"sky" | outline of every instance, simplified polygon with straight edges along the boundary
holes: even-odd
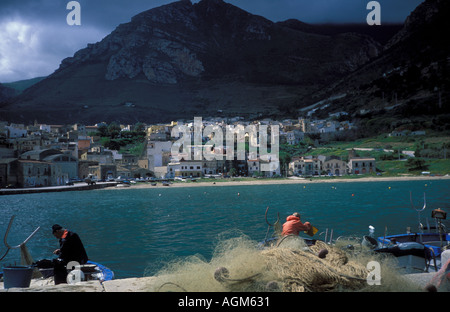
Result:
[[[49,75],[55,71],[64,58],[73,56],[75,52],[87,46],[87,44],[99,42],[120,24],[129,22],[134,15],[149,9],[173,2],[175,0],[78,0],[80,7],[80,19],[81,25],[69,25],[66,18],[72,11],[72,7],[66,9],[70,0],[0,0],[0,83],[10,82]],[[282,21],[293,18],[306,23],[366,23],[366,18],[370,11],[366,8],[370,0],[224,0],[251,13],[262,16],[274,22]],[[424,0],[378,0],[381,8],[381,23],[403,23],[407,16]]]

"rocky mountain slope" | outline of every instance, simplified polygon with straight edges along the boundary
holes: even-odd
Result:
[[[296,20],[274,23],[260,16],[253,15],[221,0],[203,0],[195,4],[183,0],[143,12],[133,17],[129,23],[120,25],[99,43],[91,44],[62,61],[60,67],[50,76],[24,91],[18,98],[0,103],[0,114],[11,121],[59,123],[117,121],[125,123],[146,122],[165,122],[178,119],[221,115],[251,117],[263,116],[295,118],[306,111],[301,109],[318,102],[328,104],[317,111],[317,115],[327,117],[328,113],[346,111],[356,120],[362,120],[362,130],[373,131],[378,127],[384,131],[404,125],[413,129],[427,128],[446,129],[450,123],[449,100],[450,43],[446,37],[445,30],[449,29],[450,4],[449,0],[426,0],[414,10],[400,29],[390,25],[384,26],[342,25],[337,27],[309,25]]]
[[[426,0],[414,10],[406,20],[402,29],[387,42],[379,56],[335,83],[318,96],[325,97],[335,94],[346,94],[346,96],[329,104],[325,113],[344,110],[354,113],[367,122],[367,132],[373,132],[377,127],[380,132],[393,130],[399,128],[414,130],[421,130],[425,129],[441,131],[450,129],[450,42],[447,38],[446,29],[450,29],[450,2],[443,0]]]
[[[330,34],[292,27],[292,23],[274,23],[260,16],[253,15],[221,0],[203,0],[195,4],[183,0],[143,12],[133,17],[129,23],[119,25],[112,33],[99,42],[88,46],[62,61],[60,67],[50,76],[28,89],[13,101],[0,107],[1,114],[9,119],[34,120],[51,123],[112,121],[129,122],[153,122],[216,115],[219,110],[228,114],[249,117],[276,112],[281,107],[296,107],[308,104],[307,97],[333,82],[349,74],[378,56],[383,49],[382,45],[369,36],[355,33],[338,33]]]

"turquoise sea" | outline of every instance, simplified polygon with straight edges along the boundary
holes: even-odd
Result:
[[[208,260],[212,255],[214,248],[223,237],[235,235],[245,235],[257,243],[265,238],[268,226],[265,221],[265,211],[269,205],[268,220],[274,223],[278,212],[283,222],[287,215],[297,211],[302,214],[302,221],[309,221],[320,230],[316,237],[327,229],[333,229],[333,238],[343,235],[368,235],[368,225],[375,226],[375,236],[382,236],[387,226],[388,235],[403,232],[409,225],[413,231],[417,228],[418,214],[410,205],[410,192],[412,192],[414,207],[423,207],[423,196],[426,192],[427,209],[422,213],[422,223],[427,217],[431,222],[431,210],[439,207],[450,213],[450,180],[432,180],[421,181],[365,182],[350,182],[237,186],[183,187],[108,189],[91,191],[13,195],[0,196],[0,236],[2,240],[11,216],[16,215],[8,240],[10,246],[19,244],[40,225],[40,230],[27,245],[34,259],[52,258],[52,251],[58,247],[58,243],[51,233],[51,227],[55,222],[78,233],[84,243],[90,259],[110,267],[115,273],[115,278],[140,277],[154,273],[168,260],[198,254]],[[4,266],[20,261],[20,253],[17,249],[10,251],[0,265]],[[0,242],[0,258],[7,249]]]

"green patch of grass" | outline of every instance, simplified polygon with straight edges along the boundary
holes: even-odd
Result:
[[[126,153],[134,155],[139,157],[140,156],[144,154],[146,145],[145,142],[139,142],[135,143],[129,144],[121,148],[120,151],[121,154],[126,154]]]
[[[401,174],[409,173],[408,170],[405,165],[407,161],[390,160],[387,161],[377,162],[376,166],[377,168],[378,169],[382,171],[383,176],[397,176]]]
[[[450,174],[450,159],[432,159],[434,160],[425,161],[428,166],[429,170],[431,174],[441,174],[443,175]]]
[[[424,162],[427,169],[410,171],[408,169],[405,165],[406,165],[406,161],[400,161],[396,160],[388,161],[377,162],[377,168],[383,171],[383,176],[395,176],[408,174],[415,175],[421,175],[422,171],[427,171],[431,174],[442,175],[450,174],[450,159],[428,159]]]

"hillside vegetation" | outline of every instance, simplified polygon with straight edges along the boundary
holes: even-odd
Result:
[[[372,157],[376,159],[376,163],[377,173],[386,176],[411,175],[419,175],[423,172],[428,172],[433,175],[443,175],[450,174],[450,131],[444,132],[432,132],[419,136],[401,136],[395,137],[384,134],[352,141],[340,141],[312,140],[309,136],[303,142],[295,146],[284,144],[280,145],[280,158],[282,163],[286,163],[296,156],[310,156],[317,157],[318,155],[331,156],[338,156],[343,160],[348,161],[351,155],[362,157]]]

